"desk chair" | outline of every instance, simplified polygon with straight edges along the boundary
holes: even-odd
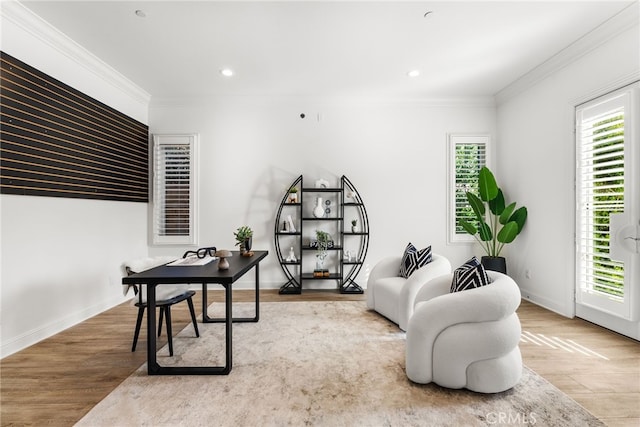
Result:
[[[188,304],[192,321],[195,331],[196,337],[200,337],[197,325],[192,297],[195,295],[195,291],[188,289],[188,285],[164,285],[156,287],[156,305],[159,309],[158,336],[160,336],[162,330],[163,318],[165,319],[169,350],[170,356],[173,356],[173,350],[171,320],[171,306],[180,302],[186,300]],[[138,308],[138,312],[132,347],[132,352],[136,351],[136,347],[144,312],[147,307],[146,294],[146,290],[144,285],[124,285],[124,292],[125,296],[132,287],[136,296],[131,303]],[[141,272],[174,260],[174,257],[155,257],[153,258],[145,258],[129,261],[124,264],[124,268],[127,275]]]

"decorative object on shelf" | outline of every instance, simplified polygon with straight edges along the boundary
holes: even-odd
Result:
[[[352,255],[350,250],[347,250],[344,255],[344,259],[348,262],[351,262],[352,260]]]
[[[254,252],[251,252],[253,230],[249,227],[245,225],[238,228],[234,234],[236,241],[236,246],[239,246],[240,251],[242,256],[252,256]]]
[[[460,224],[467,233],[473,235],[488,255],[482,257],[482,262],[485,267],[506,274],[506,260],[499,255],[505,244],[511,243],[521,231],[527,219],[527,208],[523,206],[515,210],[516,202],[506,205],[504,196],[492,173],[486,166],[479,171],[479,196],[469,192],[465,193],[476,218],[478,226],[461,219]]]
[[[286,259],[287,262],[297,262],[297,260],[294,252],[294,248],[292,247],[290,247],[289,254],[287,258]]]
[[[322,205],[323,200],[320,196],[319,198],[318,196],[316,206],[313,211],[313,213],[314,217],[319,218],[323,218],[325,214],[325,210]]]
[[[354,191],[347,191],[345,195],[346,202],[355,203],[357,202],[357,199]]]
[[[329,187],[329,183],[327,180],[323,179],[319,179],[315,181],[315,188],[327,188]]]
[[[287,221],[283,221],[282,223],[282,227],[281,231],[284,232],[288,232],[288,223]]]
[[[351,222],[351,232],[355,233],[358,232],[357,219],[353,219]]]
[[[232,257],[232,252],[228,250],[219,250],[215,252],[215,256],[219,257],[220,259],[218,265],[218,269],[221,270],[225,270],[229,269],[229,263],[227,259],[228,257]]]
[[[309,244],[309,248],[319,249],[319,243],[317,239],[310,239]],[[330,237],[326,242],[326,245],[327,249],[330,249],[334,247],[335,243]]]
[[[322,230],[316,230],[317,245],[316,250],[316,270],[324,270],[324,261],[327,255],[327,251],[329,247],[328,244],[331,239],[330,234]]]
[[[291,187],[289,191],[289,203],[297,203],[298,201],[298,191],[297,187]]]
[[[288,230],[289,232],[294,233],[296,232],[296,229],[293,222],[291,215],[289,215],[287,216]]]
[[[325,278],[330,277],[330,274],[328,269],[316,269],[315,271],[314,269],[313,276],[315,278]]]

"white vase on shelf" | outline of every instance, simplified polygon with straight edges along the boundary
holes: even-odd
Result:
[[[314,217],[319,218],[320,218],[324,217],[325,213],[325,209],[323,206],[323,199],[320,197],[318,197],[316,206],[313,211],[313,213]]]

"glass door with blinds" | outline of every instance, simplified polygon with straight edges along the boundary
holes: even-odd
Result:
[[[638,320],[640,289],[640,174],[638,170],[640,153],[639,134],[639,83],[624,88],[576,107],[576,312],[578,316],[597,323],[603,314],[628,321]]]

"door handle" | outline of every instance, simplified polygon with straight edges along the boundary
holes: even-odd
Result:
[[[640,254],[640,224],[636,225],[634,220],[631,219],[630,215],[623,213],[610,213],[610,229],[611,235],[609,250],[610,259],[623,262],[628,259],[629,254]]]

